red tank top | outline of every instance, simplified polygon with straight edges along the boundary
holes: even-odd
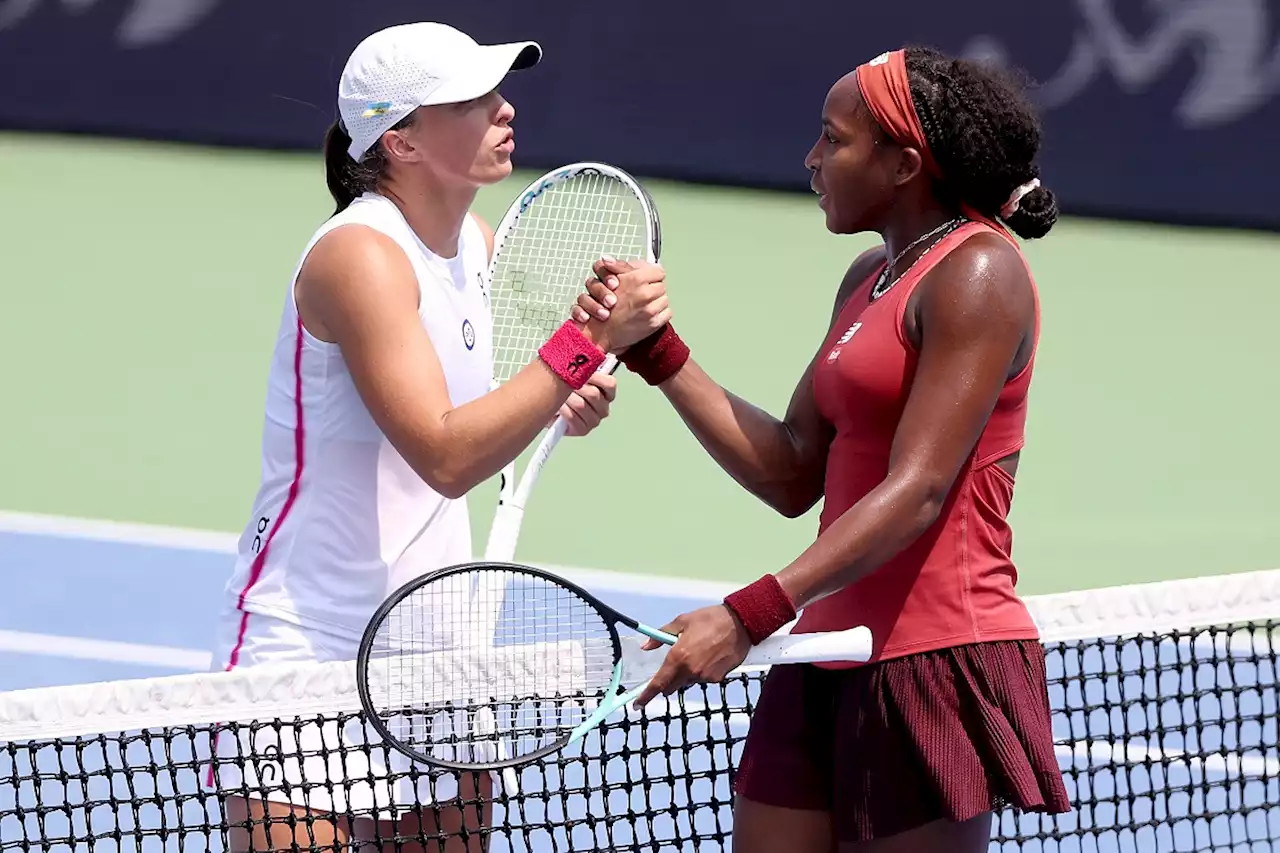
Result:
[[[1012,533],[1007,520],[1014,488],[1013,479],[994,462],[1023,447],[1027,397],[1035,353],[1026,367],[1006,384],[974,450],[962,468],[935,522],[912,544],[865,578],[803,609],[795,632],[832,631],[866,624],[873,633],[873,661],[985,640],[1038,638],[1036,626],[1014,590],[1017,574],[1011,557]],[[835,430],[826,465],[824,503],[820,518],[820,533],[885,478],[894,435],[909,393],[918,355],[907,339],[904,322],[908,298],[926,273],[967,238],[991,229],[1018,246],[998,225],[970,221],[939,242],[881,298],[869,302],[870,289],[880,269],[851,293],[828,337],[813,376],[816,405]],[[1040,320],[1037,294],[1035,328],[1038,339]]]

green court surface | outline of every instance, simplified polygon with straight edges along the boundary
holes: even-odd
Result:
[[[260,417],[268,359],[292,268],[307,237],[331,211],[318,155],[262,153],[9,134],[0,136],[0,376],[0,509],[237,531],[256,487]],[[1275,446],[1280,405],[1280,337],[1273,329],[1280,306],[1280,237],[1068,220],[1047,239],[1027,246],[1043,295],[1044,333],[1014,511],[1020,590],[1038,592],[1280,566],[1280,455]],[[561,444],[533,497],[518,556],[531,561],[714,579],[748,579],[781,567],[814,538],[817,511],[795,521],[775,516],[717,470],[657,392],[624,373],[613,418],[595,435]],[[836,284],[849,260],[872,239],[829,236],[812,196],[650,183],[664,222],[665,260],[676,321],[701,363],[724,385],[778,414],[825,328]],[[478,210],[493,224],[529,175],[525,172],[482,194]],[[479,551],[497,489],[491,482],[470,498]]]

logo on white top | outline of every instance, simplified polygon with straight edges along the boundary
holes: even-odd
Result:
[[[468,319],[464,319],[462,326],[463,343],[469,351],[472,350],[475,344],[475,332],[473,327]]]

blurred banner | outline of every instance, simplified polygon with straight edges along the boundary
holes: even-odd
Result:
[[[348,52],[367,33],[390,24],[425,18],[450,22],[483,41],[535,39],[547,50],[542,66],[512,78],[503,91],[517,107],[517,163],[535,169],[577,159],[601,159],[652,176],[799,189],[808,187],[802,160],[817,135],[822,98],[835,79],[883,50],[911,42],[1017,64],[1037,80],[1046,123],[1043,175],[1072,213],[1280,228],[1280,172],[1269,165],[1280,139],[1280,0],[1068,0],[1058,3],[992,0],[977,5],[946,2],[866,4],[729,3],[668,0],[606,4],[576,0],[532,3],[509,0],[380,0],[376,3],[293,0],[0,0],[0,127],[78,131],[251,146],[318,148],[334,107],[335,82]]]

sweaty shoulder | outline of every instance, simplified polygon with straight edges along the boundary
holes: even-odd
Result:
[[[1019,250],[997,234],[983,233],[970,237],[950,252],[931,269],[912,296],[916,309],[908,312],[908,335],[916,348],[932,327],[951,335],[967,333],[1018,341],[1018,363],[1029,357],[1035,326],[1035,296],[1032,282]]]
[[[416,311],[419,298],[417,280],[411,263],[399,245],[388,235],[364,225],[351,224],[338,227],[323,236],[312,248],[304,262],[295,287],[295,299],[304,325],[311,334],[321,340],[335,342],[340,336],[340,327],[352,318],[364,314],[372,304],[402,304]]]
[[[980,309],[995,315],[1030,315],[1034,308],[1033,286],[1025,264],[1018,250],[1005,239],[996,234],[979,233],[964,241],[940,260],[925,279],[931,286],[921,289],[923,303],[940,302],[968,310]]]

